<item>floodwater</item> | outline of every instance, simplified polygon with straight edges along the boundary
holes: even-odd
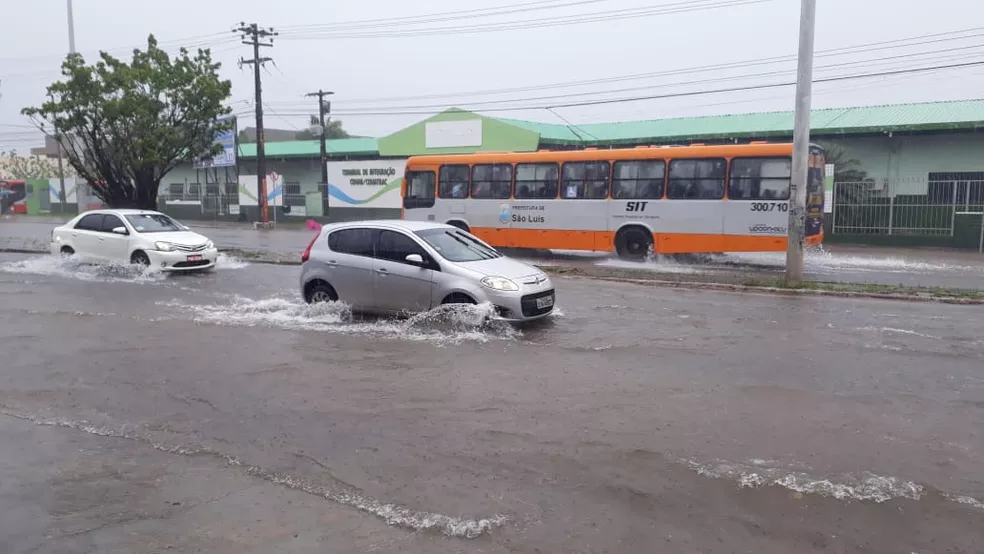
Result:
[[[893,552],[981,552],[984,490],[984,342],[980,307],[886,301],[674,290],[581,279],[557,279],[559,313],[539,325],[516,327],[486,323],[482,306],[426,313],[404,321],[361,317],[342,306],[306,306],[296,292],[297,268],[256,265],[225,257],[213,273],[175,276],[82,266],[44,256],[0,255],[0,340],[4,362],[0,378],[0,514],[17,525],[0,525],[3,552],[183,552],[652,552],[685,553]]]
[[[984,290],[984,255],[978,252],[907,249],[873,248],[836,244],[807,252],[805,258],[806,277],[811,280],[833,282]],[[670,278],[685,279],[689,276],[721,276],[732,282],[736,278],[772,279],[780,276],[784,268],[785,252],[691,256],[682,261],[674,257],[658,256],[642,264],[619,260],[609,253],[589,253],[570,251],[519,251],[509,253],[538,265],[557,265],[587,268],[606,268],[650,271]],[[286,228],[263,231],[254,231],[238,224],[216,223],[214,227],[199,227],[195,230],[212,238],[221,249],[255,252],[271,258],[297,261],[313,235],[310,231]],[[0,248],[47,250],[51,228],[58,223],[40,218],[0,220]],[[193,226],[199,222],[187,222]]]

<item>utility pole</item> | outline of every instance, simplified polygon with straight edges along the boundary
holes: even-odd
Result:
[[[787,236],[787,251],[785,277],[786,286],[798,286],[803,281],[804,260],[805,216],[809,166],[811,93],[812,85],[814,49],[816,0],[801,0],[801,9],[796,96],[795,102],[794,139],[790,188],[790,203]]]
[[[327,189],[328,185],[327,166],[326,131],[326,114],[330,114],[330,102],[326,102],[323,98],[335,94],[332,92],[319,89],[317,92],[310,93],[305,96],[310,97],[317,97],[319,106],[320,146],[321,181],[324,188],[323,194],[325,209],[324,217],[329,216],[329,197]]]
[[[261,77],[260,70],[263,64],[273,59],[259,56],[260,47],[273,47],[273,37],[278,35],[273,29],[260,28],[256,23],[248,24],[243,22],[233,31],[240,33],[243,44],[253,46],[253,58],[249,60],[240,58],[240,65],[253,65],[254,75],[255,102],[257,166],[257,186],[262,224],[269,224],[267,189],[266,184],[266,169],[262,95]],[[262,39],[270,38],[270,42],[262,42]]]
[[[69,45],[69,53],[76,53],[75,42],[73,0],[67,0],[68,35]]]
[[[63,166],[63,157],[62,136],[56,126],[54,136],[57,153],[57,159],[59,176],[60,192],[60,209],[61,213],[65,213],[67,206],[67,196]],[[68,31],[69,53],[72,54],[76,53],[74,23],[73,0],[66,0]]]

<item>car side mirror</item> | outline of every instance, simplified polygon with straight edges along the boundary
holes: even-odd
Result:
[[[125,227],[119,226],[121,227],[116,227],[112,229],[112,232],[117,234],[124,235],[128,235],[128,231]]]
[[[405,257],[405,261],[410,264],[420,266],[424,266],[424,261],[421,255],[417,254],[410,254]]]

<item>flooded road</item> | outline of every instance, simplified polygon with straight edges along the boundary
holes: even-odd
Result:
[[[879,248],[834,244],[825,246],[826,250],[806,252],[805,261],[806,279],[814,281],[917,287],[937,287],[970,290],[984,290],[984,255],[976,252]],[[766,281],[778,279],[783,276],[785,257],[783,252],[761,253],[744,253],[693,257],[684,261],[658,256],[644,263],[624,262],[607,253],[588,253],[568,251],[528,251],[518,250],[509,254],[541,266],[554,265],[582,268],[641,271],[653,273],[664,279],[732,282],[750,279]],[[240,224],[218,223],[209,227],[197,227],[198,222],[188,221],[190,226],[214,240],[220,249],[256,254],[278,260],[297,261],[312,236],[310,231],[291,228],[255,231]],[[0,220],[0,249],[9,248],[47,251],[51,228],[59,223],[41,218]]]
[[[663,289],[579,279],[557,279],[559,313],[543,324],[523,328],[484,324],[481,308],[431,313],[404,321],[357,318],[340,306],[306,306],[295,293],[297,268],[251,265],[225,256],[214,273],[188,276],[139,275],[126,268],[78,267],[43,256],[0,255],[0,410],[0,511],[2,552],[183,552],[631,552],[704,553],[875,552],[981,552],[984,499],[984,314],[980,307],[816,297],[794,297]]]

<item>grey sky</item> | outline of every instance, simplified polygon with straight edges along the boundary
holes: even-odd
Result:
[[[320,87],[336,91],[332,110],[341,113],[357,111],[440,111],[416,106],[460,106],[481,112],[483,107],[516,107],[529,97],[549,98],[525,103],[539,106],[565,103],[556,96],[573,92],[572,101],[655,95],[791,81],[794,62],[636,79],[559,89],[550,88],[507,94],[410,99],[367,103],[366,99],[415,96],[527,87],[665,71],[796,54],[799,5],[798,0],[770,0],[715,9],[551,27],[472,34],[381,38],[377,35],[433,27],[466,26],[597,13],[657,6],[738,3],[744,0],[596,0],[566,7],[530,3],[543,8],[494,17],[473,17],[418,25],[379,23],[370,28],[324,28],[346,22],[407,17],[520,4],[518,0],[477,0],[466,4],[450,0],[366,0],[359,2],[224,0],[75,0],[76,46],[90,61],[101,48],[125,56],[152,32],[171,49],[182,39],[226,32],[243,19],[283,31],[274,48],[263,50],[276,61],[263,76],[269,127],[306,126],[304,111],[315,112],[314,102],[302,95]],[[67,48],[65,0],[4,1],[4,31],[0,37],[0,150],[24,149],[41,141],[18,111],[42,100],[46,84],[58,77],[58,65]],[[984,3],[972,0],[818,0],[817,51],[966,29],[984,20]],[[984,97],[984,65],[943,71],[817,85],[813,106],[828,107]],[[556,109],[563,118],[575,123],[791,109],[793,87],[751,91]],[[984,37],[898,47],[817,58],[817,77],[984,61]],[[234,81],[232,104],[238,113],[252,109],[252,75],[235,64],[239,56],[252,56],[247,46],[208,36],[225,75]],[[366,115],[339,115],[349,132],[380,137],[426,117],[418,114]],[[562,123],[556,114],[541,109],[493,113],[498,116]],[[671,84],[773,72],[773,75],[679,86]],[[374,38],[327,38],[340,32],[375,34]],[[555,4],[574,4],[578,0],[556,0]],[[602,93],[607,89],[630,89],[623,92]],[[251,117],[244,116],[241,125],[252,124]],[[920,52],[937,53],[902,58]],[[878,62],[850,63],[878,58]]]

